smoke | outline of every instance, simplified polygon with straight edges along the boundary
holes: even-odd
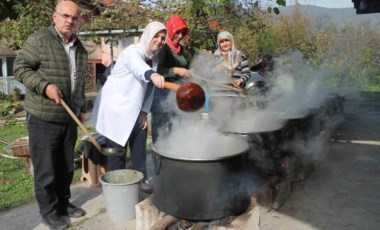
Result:
[[[245,134],[276,131],[288,126],[289,119],[303,119],[316,111],[320,111],[326,101],[332,97],[331,91],[326,87],[326,82],[334,75],[334,71],[318,70],[307,63],[300,52],[294,52],[275,59],[275,68],[272,75],[266,79],[267,89],[263,95],[240,94],[217,85],[222,82],[228,84],[228,75],[213,68],[214,64],[211,53],[202,53],[193,59],[190,69],[195,76],[208,79],[204,81],[194,76],[189,80],[198,83],[206,92],[206,105],[202,110],[192,113],[186,113],[176,108],[175,96],[174,91],[169,98],[166,110],[174,114],[171,120],[170,132],[161,139],[155,147],[167,155],[183,158],[200,158],[205,159],[223,157],[241,152],[248,148],[249,140],[245,138],[238,138],[240,134]],[[299,154],[307,155],[316,160],[321,158],[326,150],[327,134],[334,128],[326,125],[336,125],[326,120],[325,113],[317,113],[313,123],[309,124],[308,130],[295,130],[295,132],[308,132],[300,134],[296,134],[284,144],[284,149]],[[320,122],[325,122],[325,131],[321,132]]]
[[[188,116],[188,119],[174,121],[172,125],[172,130],[169,136],[159,141],[155,147],[159,153],[167,156],[182,159],[211,160],[220,159],[242,153],[248,150],[249,146],[244,139],[231,136],[220,132],[214,127],[209,125],[204,121],[197,120],[194,116]]]
[[[171,92],[167,102],[165,110],[173,114],[170,120],[171,125],[167,127],[165,135],[160,135],[160,139],[154,144],[154,149],[159,155],[180,160],[199,161],[205,161],[229,158],[242,153],[247,153],[247,168],[236,173],[237,185],[224,187],[223,195],[233,196],[237,194],[248,197],[253,195],[262,194],[263,190],[267,188],[264,182],[271,175],[281,174],[284,169],[279,166],[279,157],[289,157],[285,153],[290,153],[303,163],[323,159],[328,152],[328,144],[330,133],[339,122],[339,118],[332,123],[328,110],[323,109],[325,103],[335,96],[327,89],[325,82],[335,73],[331,71],[316,70],[304,60],[301,53],[295,52],[275,59],[276,63],[272,77],[267,77],[266,81],[267,89],[261,94],[239,94],[198,78],[187,79],[201,85],[206,92],[207,98],[205,107],[199,111],[189,113],[181,111],[176,107],[175,93]],[[198,75],[211,81],[226,82],[227,77],[214,70],[212,58],[209,54],[202,54],[194,58],[190,69],[194,75]],[[290,121],[297,121],[298,125],[292,126]],[[286,136],[284,130],[293,134]],[[302,121],[308,121],[304,125]],[[284,135],[280,139],[278,135]],[[224,199],[223,196],[217,199]],[[229,208],[227,203],[225,208]]]
[[[283,144],[283,150],[306,156],[310,160],[321,160],[328,152],[328,142],[330,133],[334,129],[341,119],[339,119],[334,122],[330,122],[331,114],[326,113],[326,106],[329,106],[327,102],[335,99],[336,95],[331,92],[327,87],[327,81],[334,76],[335,72],[331,70],[318,70],[314,68],[304,60],[301,52],[297,52],[281,57],[276,60],[276,69],[274,75],[278,77],[272,80],[272,89],[268,96],[270,101],[265,109],[273,114],[277,114],[284,119],[298,119],[298,127],[288,127],[293,129],[294,133],[293,137]],[[323,127],[320,125],[324,123]]]
[[[324,86],[325,81],[332,76],[332,72],[314,69],[311,65],[307,64],[300,52],[296,52],[286,56],[281,57],[276,60],[277,69],[276,67],[275,74],[278,78],[272,79],[272,89],[268,97],[271,100],[267,109],[283,113],[284,118],[292,118],[290,115],[305,115],[310,112],[310,109],[318,109],[330,93],[328,91]]]

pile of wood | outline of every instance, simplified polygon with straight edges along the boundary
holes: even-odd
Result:
[[[170,215],[168,215],[162,212],[155,207],[152,200],[152,196],[150,196],[135,206],[136,216],[136,230],[172,230],[176,229],[177,225],[184,221]],[[192,230],[210,229],[215,230],[259,230],[259,208],[256,201],[256,198],[252,197],[250,206],[244,213],[238,216],[231,216],[220,220],[216,220],[209,222],[199,222],[193,223]]]

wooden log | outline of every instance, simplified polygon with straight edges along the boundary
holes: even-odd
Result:
[[[178,220],[177,218],[170,215],[165,215],[165,216],[152,226],[149,230],[165,230],[174,222]]]
[[[251,197],[250,205],[244,213],[238,216],[233,216],[227,217],[221,220],[217,220],[212,222],[198,222],[194,224],[193,230],[200,230],[204,229],[215,230],[259,230],[259,208],[255,197]],[[157,209],[153,204],[151,195],[144,200],[135,206],[136,214],[136,230],[164,230],[171,229],[175,222],[179,221],[179,219],[173,216],[164,214]],[[160,217],[163,215],[162,219]]]
[[[251,197],[251,202],[249,207],[246,212],[238,216],[234,217],[228,217],[215,223],[211,225],[208,229],[213,230],[259,230],[259,207],[257,206],[257,202],[255,197]]]
[[[136,205],[135,204],[136,220],[136,230],[145,230],[150,229],[157,221],[158,223],[159,216],[159,212],[160,212],[153,204],[152,197],[150,196],[145,199]]]
[[[251,204],[248,212],[246,212],[241,215],[237,216],[231,223],[231,225],[232,229],[241,230],[259,230],[259,208],[256,204],[256,200],[255,198],[251,198]]]

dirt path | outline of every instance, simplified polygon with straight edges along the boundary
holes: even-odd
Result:
[[[357,229],[374,230],[380,229],[380,98],[374,99],[346,100],[344,120],[331,134],[331,139],[326,147],[326,154],[315,163],[315,169],[305,181],[294,184],[292,193],[278,212],[267,208],[261,208],[260,215],[261,230],[330,229],[359,230]]]

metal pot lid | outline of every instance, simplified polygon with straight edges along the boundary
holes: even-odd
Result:
[[[266,83],[266,79],[262,76],[259,74],[255,72],[252,72],[250,77],[246,83],[244,88],[246,91],[249,90],[255,86],[260,84],[261,85],[265,84]]]
[[[220,136],[217,141],[213,138],[202,140],[197,140],[195,145],[187,140],[187,143],[183,143],[182,145],[170,143],[170,141],[158,141],[153,147],[153,151],[162,156],[168,158],[177,160],[192,161],[216,161],[231,158],[243,154],[249,150],[249,144],[244,140],[236,137],[228,136]]]

